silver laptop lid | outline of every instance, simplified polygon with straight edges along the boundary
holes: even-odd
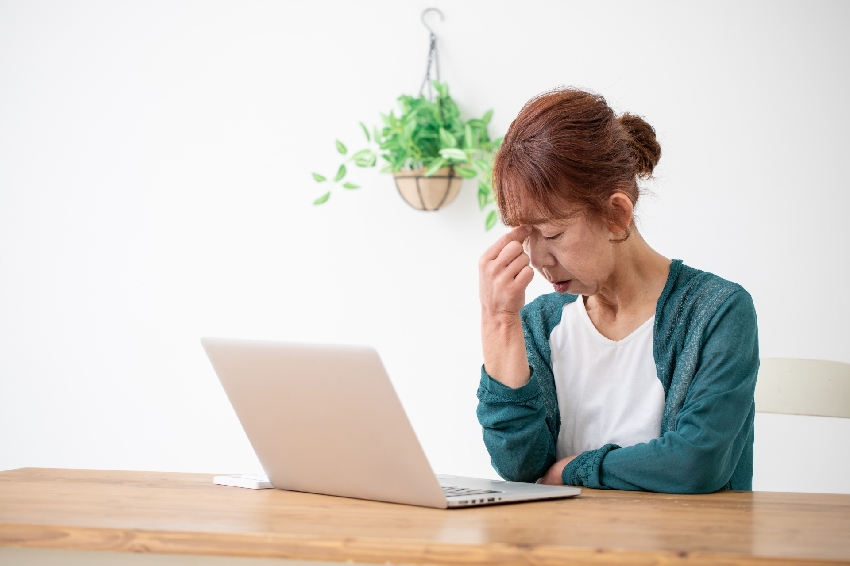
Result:
[[[370,347],[306,344],[203,338],[202,344],[249,440],[272,484],[282,489],[443,508],[447,502],[376,351]]]

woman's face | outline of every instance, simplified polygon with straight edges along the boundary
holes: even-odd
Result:
[[[530,258],[531,265],[550,282],[558,293],[566,293],[590,296],[598,293],[610,278],[614,270],[615,262],[615,245],[611,241],[613,234],[603,223],[585,214],[578,214],[569,219],[531,224],[532,231],[524,243],[524,247]]]

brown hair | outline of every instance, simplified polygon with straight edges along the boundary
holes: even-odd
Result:
[[[637,178],[649,178],[661,155],[661,150],[652,127],[639,116],[627,114],[617,117],[602,96],[572,88],[561,88],[533,97],[522,109],[511,125],[495,158],[493,169],[493,190],[503,221],[510,226],[514,226],[568,217],[577,204],[586,213],[625,229],[624,241],[629,235],[629,226],[622,226],[607,205],[608,198],[615,192],[624,192],[636,205],[639,195]]]

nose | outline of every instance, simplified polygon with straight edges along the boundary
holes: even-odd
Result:
[[[554,265],[554,257],[548,252],[545,240],[537,229],[533,229],[531,233],[524,243],[524,248],[530,259],[530,263],[533,268],[537,270]]]

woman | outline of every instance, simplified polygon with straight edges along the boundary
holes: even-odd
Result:
[[[636,179],[649,177],[661,154],[652,126],[630,113],[617,117],[601,96],[573,89],[561,89],[532,98],[511,125],[493,165],[494,191],[504,223],[517,227],[490,247],[479,261],[484,363],[478,395],[478,416],[494,468],[508,480],[605,488],[698,494],[723,489],[752,490],[754,391],[759,363],[756,316],[751,297],[741,286],[669,259],[652,249],[634,226],[634,208],[640,195]],[[552,284],[556,293],[544,295],[525,306],[525,290],[536,270]]]

